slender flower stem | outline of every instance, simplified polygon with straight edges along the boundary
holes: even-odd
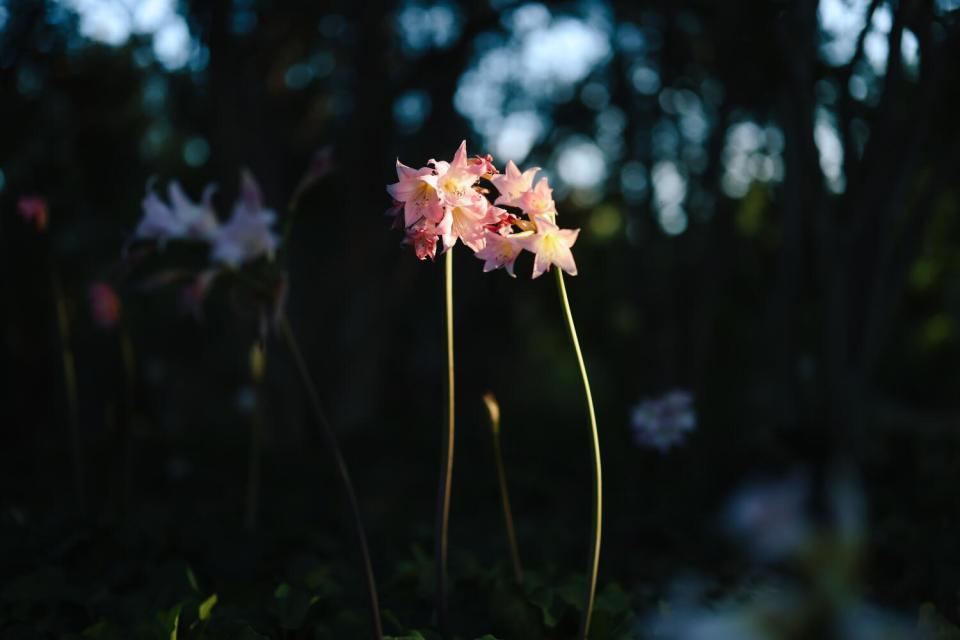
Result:
[[[248,531],[253,531],[256,527],[259,508],[263,429],[263,418],[261,404],[260,384],[264,374],[265,362],[265,347],[258,341],[251,347],[249,364],[254,396],[254,405],[249,425],[250,431],[250,438],[248,454],[247,489],[245,498],[244,525]]]
[[[121,316],[119,327],[119,335],[124,381],[124,395],[123,416],[121,420],[119,437],[120,441],[120,507],[121,513],[126,513],[131,498],[132,470],[133,427],[136,390],[135,386],[136,376],[136,364],[133,344],[125,322]]]
[[[445,301],[447,368],[447,423],[442,442],[442,454],[436,522],[436,547],[435,551],[436,579],[436,605],[438,626],[443,636],[447,636],[447,603],[446,594],[448,531],[455,435],[455,397],[453,299],[453,247],[446,251],[445,264]]]
[[[505,524],[515,581],[519,586],[523,581],[523,573],[513,520],[504,465],[502,456],[500,430],[500,410],[495,398],[492,393],[487,393],[483,398],[489,414],[490,419],[496,469]]]
[[[261,470],[261,460],[262,424],[259,406],[259,393],[256,401],[258,405],[250,419],[250,439],[248,457],[247,486],[244,516],[244,526],[249,531],[254,531],[256,527],[258,514]]]
[[[587,404],[591,429],[594,468],[593,527],[588,571],[589,581],[583,617],[579,637],[583,640],[588,638],[595,596],[601,543],[602,513],[602,472],[598,430],[591,390],[587,373],[566,291],[562,270],[555,267],[558,289],[568,330],[579,366]]]
[[[334,430],[325,413],[315,384],[288,320],[284,314],[279,321],[280,332],[293,358],[309,399],[316,421],[320,426],[325,442],[333,457],[343,493],[349,507],[352,524],[360,552],[369,603],[373,638],[382,640],[383,634],[375,579],[365,533],[360,514],[359,507],[345,460],[339,447]]]
[[[257,396],[256,405],[250,418],[250,447],[247,460],[247,494],[243,512],[243,526],[248,531],[252,531],[257,528],[257,515],[260,505],[260,476],[261,444],[263,440],[263,417],[260,411],[260,392],[255,392]]]
[[[68,415],[75,489],[78,509],[81,514],[85,512],[86,505],[85,474],[79,419],[76,364],[71,342],[69,316],[60,278],[51,256],[49,269],[57,319],[57,326],[60,339],[63,371]]]

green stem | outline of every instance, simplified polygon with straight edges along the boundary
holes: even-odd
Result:
[[[585,603],[584,614],[581,625],[579,637],[583,640],[588,638],[589,631],[595,597],[601,542],[602,514],[602,472],[598,430],[591,390],[587,373],[566,291],[562,270],[555,267],[558,289],[569,334],[576,356],[581,376],[588,409],[591,430],[593,461],[594,465],[593,524],[588,572],[589,580]]]
[[[448,530],[455,434],[455,399],[454,354],[453,297],[453,247],[446,251],[445,264],[445,302],[447,369],[447,422],[442,441],[442,453],[436,523],[436,546],[435,550],[436,578],[436,603],[438,626],[443,636],[447,636],[447,604],[446,593]]]
[[[255,359],[263,356],[262,345],[254,344],[251,353],[251,379],[254,391],[254,406],[249,425],[250,431],[250,438],[248,454],[247,485],[244,514],[244,526],[249,531],[255,531],[259,507],[259,499],[261,479],[261,473],[263,420],[262,416],[260,386],[264,363]]]
[[[247,488],[245,504],[244,525],[248,531],[254,531],[256,527],[258,511],[261,469],[261,452],[262,430],[261,416],[259,406],[259,396],[256,401],[258,405],[250,419],[250,438],[248,460]]]
[[[504,465],[502,456],[501,445],[499,408],[491,393],[485,399],[490,416],[496,469],[501,498],[502,507],[515,581],[519,586],[523,581],[523,573],[513,520]]]
[[[74,480],[78,510],[81,514],[85,512],[85,474],[79,420],[76,364],[71,342],[68,310],[56,266],[51,257],[50,264],[50,274],[56,312],[58,332],[60,337],[62,361],[70,435]]]
[[[123,368],[125,396],[120,428],[121,466],[120,489],[120,508],[122,513],[126,513],[129,506],[131,494],[133,431],[133,426],[135,410],[135,397],[136,363],[133,345],[125,321],[121,318],[119,326],[119,335]]]
[[[362,522],[358,503],[344,458],[338,444],[334,430],[323,409],[317,389],[286,316],[280,318],[280,331],[293,358],[309,399],[316,420],[319,425],[326,444],[332,455],[343,493],[349,507],[352,524],[360,553],[371,618],[372,634],[376,640],[382,640],[383,636],[376,585],[364,528]]]

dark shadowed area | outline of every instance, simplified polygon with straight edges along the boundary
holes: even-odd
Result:
[[[384,633],[391,638],[519,640],[574,638],[583,615],[592,519],[591,443],[581,383],[552,272],[533,280],[530,252],[517,259],[516,278],[491,270],[460,243],[453,250],[457,430],[450,520],[447,630],[435,616],[434,516],[445,414],[444,257],[419,261],[387,215],[397,159],[415,168],[452,159],[461,141],[503,170],[508,160],[549,177],[561,227],[581,229],[573,250],[579,274],[564,279],[596,402],[604,476],[603,543],[590,639],[877,640],[960,638],[960,2],[956,0],[587,0],[559,3],[485,1],[0,0],[0,355],[0,638],[364,639],[371,628],[355,538],[334,460],[282,327],[292,329],[351,473],[377,579]],[[140,219],[176,181],[192,203],[208,203],[223,227],[239,206],[275,213],[273,249],[215,273],[203,242],[144,241]],[[524,579],[516,583],[504,523],[491,427],[481,396],[489,390],[499,402],[501,448]]]

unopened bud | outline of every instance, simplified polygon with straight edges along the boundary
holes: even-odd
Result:
[[[263,378],[265,372],[266,362],[266,358],[265,347],[261,341],[255,341],[252,345],[250,350],[249,359],[250,375],[254,383],[259,383]]]
[[[491,423],[491,427],[494,433],[498,433],[500,425],[500,411],[498,403],[492,392],[488,392],[483,395],[483,400],[489,415]]]

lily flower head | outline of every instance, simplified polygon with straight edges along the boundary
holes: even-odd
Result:
[[[244,170],[241,174],[240,196],[235,205],[229,221],[218,227],[212,235],[212,247],[211,258],[213,262],[236,268],[245,263],[263,256],[272,258],[279,244],[279,236],[271,229],[276,219],[275,212],[264,207],[262,196],[259,186],[249,171]]]
[[[521,172],[512,160],[507,163],[504,174],[492,176],[490,180],[500,194],[493,204],[520,207],[522,207],[521,200],[522,195],[531,189],[535,175],[540,169],[536,167]]]
[[[514,234],[502,234],[487,230],[485,234],[485,246],[480,250],[476,252],[476,257],[485,261],[483,269],[485,273],[503,267],[511,277],[516,277],[514,271],[515,261],[524,248],[522,242],[524,238],[534,234],[531,230]]]
[[[435,187],[445,207],[475,207],[481,205],[480,201],[485,199],[474,187],[486,170],[486,162],[478,163],[468,160],[465,141],[463,141],[457,151],[452,162],[430,160],[435,168],[435,175],[425,177],[422,179]]]
[[[490,153],[484,156],[476,155],[471,160],[472,163],[480,165],[482,169],[481,177],[487,177],[489,178],[499,173],[493,162],[493,157]]]
[[[444,219],[438,227],[441,232],[444,250],[451,249],[458,238],[469,248],[475,252],[482,250],[485,245],[485,236],[488,225],[496,225],[505,211],[490,204],[484,197],[477,194],[478,198],[473,202],[447,207]]]
[[[404,243],[412,246],[419,260],[436,257],[438,242],[443,252],[452,248],[458,239],[476,253],[485,247],[485,236],[488,226],[500,223],[506,212],[490,204],[478,184],[481,178],[494,175],[497,171],[490,155],[469,158],[464,140],[450,162],[431,159],[425,167],[414,169],[397,161],[398,182],[386,187],[395,204],[387,213],[394,217],[396,227],[402,217],[402,223],[406,231]]]
[[[415,254],[419,260],[424,260],[428,258],[432,260],[435,258],[439,235],[437,229],[437,225],[427,220],[422,220],[407,230],[407,234],[404,240],[404,244],[409,244],[413,246]]]
[[[434,175],[434,169],[427,167],[416,169],[406,166],[397,159],[396,168],[399,182],[387,185],[387,191],[395,201],[401,203],[404,215],[404,226],[409,227],[415,224],[421,219],[437,222],[443,217],[444,212],[440,197],[436,189],[435,182],[424,180],[425,177]]]
[[[579,229],[562,229],[552,222],[547,216],[535,218],[536,231],[517,240],[523,248],[535,254],[532,278],[535,279],[550,269],[551,265],[555,265],[573,277],[578,273],[571,249],[579,235]]]
[[[163,201],[153,189],[154,180],[150,179],[147,186],[147,192],[142,202],[143,216],[134,233],[135,239],[148,239],[158,241],[162,247],[170,239],[209,240],[219,224],[212,206],[212,197],[216,189],[212,184],[205,189],[200,204],[191,201],[177,181],[172,181],[168,186],[168,203]]]
[[[546,177],[542,177],[534,187],[533,181],[540,169],[535,167],[522,172],[513,161],[508,162],[504,174],[499,174],[490,155],[468,158],[464,140],[450,162],[431,159],[425,167],[414,169],[397,161],[398,182],[387,186],[395,204],[387,213],[394,218],[394,225],[399,226],[401,218],[406,231],[405,244],[412,245],[419,260],[435,259],[439,239],[441,252],[451,249],[459,239],[484,262],[484,272],[504,268],[513,277],[516,257],[525,249],[535,254],[533,277],[538,277],[555,265],[571,275],[578,273],[571,249],[578,237],[579,229],[561,229],[556,224],[557,212],[552,190]],[[489,180],[499,193],[492,203],[487,189],[480,185],[481,179]],[[513,213],[500,207],[514,207]]]
[[[549,186],[548,181],[546,177],[542,177],[538,182],[535,188],[525,191],[519,198],[519,207],[532,219],[536,217],[547,217],[552,223],[556,218],[556,205],[553,199],[552,194],[553,190]]]

